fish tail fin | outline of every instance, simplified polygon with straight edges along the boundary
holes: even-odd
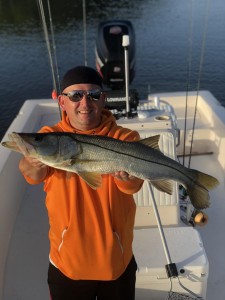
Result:
[[[204,209],[209,207],[210,203],[210,199],[208,190],[200,186],[196,185],[194,187],[192,186],[191,188],[187,187],[187,192],[190,198],[193,205],[196,209]]]
[[[187,194],[188,192],[190,198],[193,205],[196,209],[203,209],[209,207],[210,203],[209,192],[207,191],[215,187],[219,184],[219,181],[215,178],[214,177],[204,173],[197,171],[196,172],[196,181],[195,185],[187,186]]]
[[[197,171],[197,180],[198,184],[203,186],[205,189],[209,190],[215,188],[219,183],[219,181],[214,177],[210,175]]]

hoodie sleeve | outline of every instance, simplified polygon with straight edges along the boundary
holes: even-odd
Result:
[[[42,180],[38,181],[34,180],[27,176],[28,175],[23,174],[24,177],[27,182],[28,183],[32,185],[36,185],[41,183],[45,181],[46,179],[52,175],[53,171],[53,169],[49,167],[48,166],[48,170],[46,175]]]
[[[126,194],[133,194],[139,191],[141,188],[143,184],[143,180],[142,180],[138,178],[132,179],[134,180],[123,181],[115,178],[114,180],[119,190]]]

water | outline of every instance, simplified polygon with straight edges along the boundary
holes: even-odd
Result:
[[[129,19],[133,24],[136,36],[136,75],[131,86],[138,90],[140,97],[147,97],[148,91],[155,92],[181,91],[187,89],[188,65],[191,60],[191,70],[189,78],[189,90],[195,90],[200,83],[200,89],[206,89],[211,91],[224,106],[225,102],[225,37],[225,9],[224,0],[106,0],[86,0],[87,22],[87,55],[88,65],[95,66],[95,58],[94,49],[97,26],[100,21],[115,19]],[[26,99],[51,98],[52,80],[45,42],[36,1],[26,0],[0,0],[0,135],[0,139]],[[56,45],[56,49],[59,69],[60,78],[68,68],[84,63],[83,38],[82,0],[68,0],[64,1],[50,0]],[[201,68],[200,67],[202,43],[204,46],[204,58]],[[203,38],[206,33],[206,37],[203,44]],[[199,73],[201,74],[199,82]]]

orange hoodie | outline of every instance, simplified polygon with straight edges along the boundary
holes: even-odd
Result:
[[[125,270],[133,255],[132,250],[133,230],[136,206],[135,205],[132,194],[136,192],[141,188],[143,181],[139,179],[128,181],[124,181],[118,180],[109,175],[103,175],[103,183],[101,187],[95,190],[89,187],[83,179],[76,174],[67,172],[49,167],[49,172],[44,180],[45,184],[44,189],[47,194],[46,199],[46,205],[48,212],[50,228],[49,232],[50,246],[50,260],[68,277],[75,280],[83,279],[86,280],[113,280],[119,277]],[[109,111],[103,109],[103,116],[102,121],[99,127],[82,133],[108,136],[123,140],[135,140],[139,139],[138,133],[117,125],[113,116]],[[62,131],[67,132],[81,133],[70,126],[67,116],[64,114],[61,122],[51,127],[46,126],[41,129],[40,132]],[[32,184],[40,183],[25,177],[28,182]]]

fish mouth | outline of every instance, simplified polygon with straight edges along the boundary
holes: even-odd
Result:
[[[31,156],[32,152],[33,154],[35,150],[34,148],[30,143],[26,141],[26,136],[23,134],[21,134],[13,132],[14,133],[12,133],[8,135],[11,142],[12,143],[17,147],[19,152],[23,154],[25,156]]]

